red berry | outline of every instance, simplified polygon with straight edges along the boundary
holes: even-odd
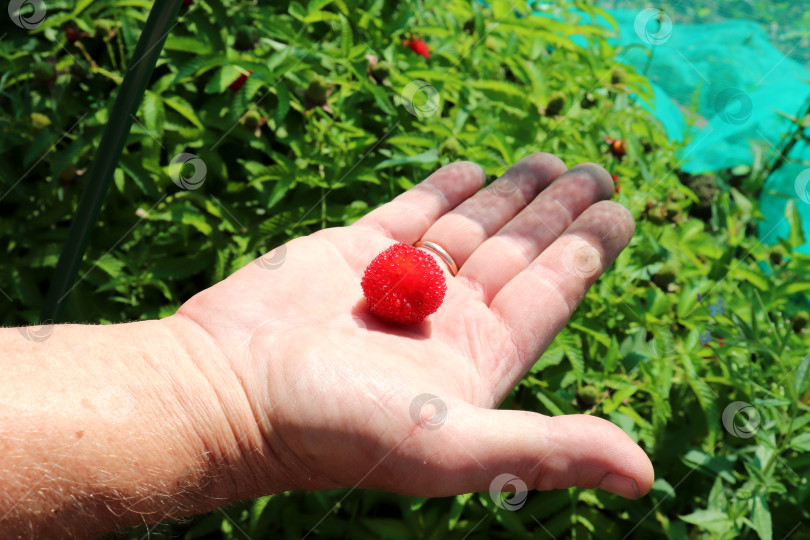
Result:
[[[426,42],[419,40],[407,40],[402,43],[411,49],[411,50],[425,58],[429,58],[430,54],[429,48]]]
[[[615,193],[618,194],[620,190],[619,179],[618,175],[612,174],[611,173],[611,177],[615,184]]]
[[[619,157],[626,155],[627,151],[627,146],[624,140],[618,139],[620,140],[614,140],[610,143],[613,154]]]
[[[229,86],[229,89],[235,92],[239,91],[245,83],[252,72],[248,70],[248,74],[240,74],[238,78],[233,81]]]
[[[75,42],[79,37],[79,31],[76,27],[72,25],[66,26],[64,31],[66,39],[69,43]]]
[[[439,309],[446,293],[446,282],[442,270],[429,253],[402,243],[396,243],[375,257],[365,270],[361,284],[363,291],[371,312],[383,319],[404,324],[418,323]]]

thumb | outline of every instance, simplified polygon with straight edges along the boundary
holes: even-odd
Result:
[[[601,418],[585,415],[571,415],[551,417],[525,411],[495,410],[479,408],[465,404],[452,408],[441,428],[422,432],[417,437],[426,436],[424,447],[430,448],[434,457],[438,457],[444,465],[438,478],[434,474],[430,483],[432,495],[447,495],[453,493],[508,490],[507,486],[520,491],[524,483],[528,489],[548,490],[572,487],[600,488],[626,498],[637,498],[650,491],[654,478],[653,467],[645,452],[619,427]]]

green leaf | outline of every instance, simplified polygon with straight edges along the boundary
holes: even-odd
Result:
[[[797,367],[793,378],[794,389],[797,396],[802,396],[810,383],[810,353],[806,354]]]
[[[804,432],[794,437],[790,442],[790,447],[803,452],[810,452],[810,432]]]
[[[701,450],[693,449],[687,452],[683,457],[684,462],[692,466],[713,477],[717,476],[722,478],[728,484],[736,484],[737,480],[734,476],[734,466],[737,460],[737,455],[728,456],[720,455],[713,456]]]
[[[350,51],[354,43],[353,30],[347,18],[340,14],[341,34],[341,48],[344,55],[348,57],[350,56]]]
[[[197,127],[201,129],[205,128],[197,116],[191,104],[182,98],[176,95],[174,96],[164,97],[163,102],[179,113]]]
[[[448,530],[452,531],[455,527],[467,503],[474,494],[469,493],[456,496],[453,501],[448,517]]]
[[[611,343],[611,340],[604,328],[589,321],[582,324],[571,321],[568,326],[571,328],[581,331],[590,335],[598,342],[606,347],[610,347]]]
[[[281,124],[286,116],[290,108],[290,97],[289,90],[286,83],[282,79],[275,87],[278,104],[274,114],[274,118],[277,125]]]
[[[413,537],[407,527],[401,519],[389,518],[371,518],[367,517],[361,520],[361,525],[365,526],[380,538],[396,540],[408,540]]]
[[[411,156],[403,156],[385,160],[377,164],[375,168],[377,170],[407,164],[431,164],[437,162],[439,159],[438,149],[434,148],[422,153]]]
[[[789,198],[784,211],[790,226],[790,233],[788,239],[789,244],[794,248],[802,246],[805,242],[804,234],[802,230],[801,215],[793,200]]]
[[[771,514],[764,495],[759,495],[753,499],[753,507],[751,517],[753,527],[761,540],[772,540],[772,525]]]
[[[684,521],[696,525],[711,533],[720,534],[724,534],[728,531],[733,528],[734,524],[732,520],[728,517],[726,513],[715,510],[699,510],[680,518]]]
[[[580,383],[585,369],[581,342],[578,336],[564,328],[555,340],[559,343],[571,363],[574,372],[577,378],[577,382]]]
[[[704,413],[709,433],[706,443],[713,446],[719,434],[719,421],[721,417],[717,402],[717,395],[702,378],[700,378],[690,356],[688,355],[681,355],[681,360],[687,375],[689,384],[696,396]]]
[[[205,88],[205,92],[211,94],[219,94],[223,92],[244,73],[233,66],[224,66],[216,71],[208,83]]]
[[[769,280],[759,271],[749,269],[740,265],[735,268],[730,274],[733,279],[746,281],[752,284],[762,291],[768,291],[772,286]]]
[[[558,345],[551,347],[545,352],[542,355],[531,368],[531,373],[537,373],[546,368],[557,365],[561,362],[565,355],[563,349]]]

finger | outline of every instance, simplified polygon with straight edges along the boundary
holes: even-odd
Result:
[[[450,164],[439,169],[422,182],[398,196],[393,200],[371,212],[352,225],[370,227],[397,241],[411,245],[418,241],[437,219],[457,206],[481,188],[485,181],[485,174],[478,164],[463,161]]]
[[[633,234],[635,223],[629,211],[615,202],[601,201],[584,211],[568,229],[523,271],[501,288],[489,307],[499,317],[511,336],[519,357],[516,364],[502,363],[502,371],[493,370],[493,382],[496,394],[505,395],[525,373],[569,319],[588,289],[628,244]]]
[[[649,492],[654,480],[653,467],[645,452],[619,427],[601,418],[585,415],[549,417],[526,411],[493,410],[463,405],[448,410],[446,422],[435,429],[419,428],[414,434],[413,444],[417,444],[432,458],[423,465],[418,463],[413,466],[414,479],[421,483],[415,491],[424,496],[445,496],[453,494],[494,490],[503,487],[503,474],[520,480],[511,484],[513,490],[523,482],[528,489],[548,490],[573,487],[600,488],[623,497],[635,499]]]
[[[613,193],[613,183],[608,172],[596,165],[585,163],[577,166],[565,172],[497,233],[482,244],[472,253],[458,273],[460,277],[470,279],[482,293],[484,302],[489,304],[500,289],[520,272],[527,268],[532,261],[570,226],[583,211],[598,201],[610,198]]]
[[[542,191],[566,170],[564,163],[554,155],[543,153],[537,153],[524,158],[514,165],[499,179],[440,218],[424,233],[422,240],[434,242],[443,247],[453,258],[459,268],[466,262],[468,258],[481,244],[505,225]]]

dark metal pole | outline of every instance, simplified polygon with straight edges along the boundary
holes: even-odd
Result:
[[[133,116],[137,111],[166,39],[176,19],[183,0],[158,0],[153,4],[144,28],[139,38],[127,72],[119,89],[100,143],[87,177],[87,184],[75,213],[46,297],[41,320],[57,322],[66,299],[75,284],[76,276],[91,234],[112,179],[117,164],[130,131]]]

